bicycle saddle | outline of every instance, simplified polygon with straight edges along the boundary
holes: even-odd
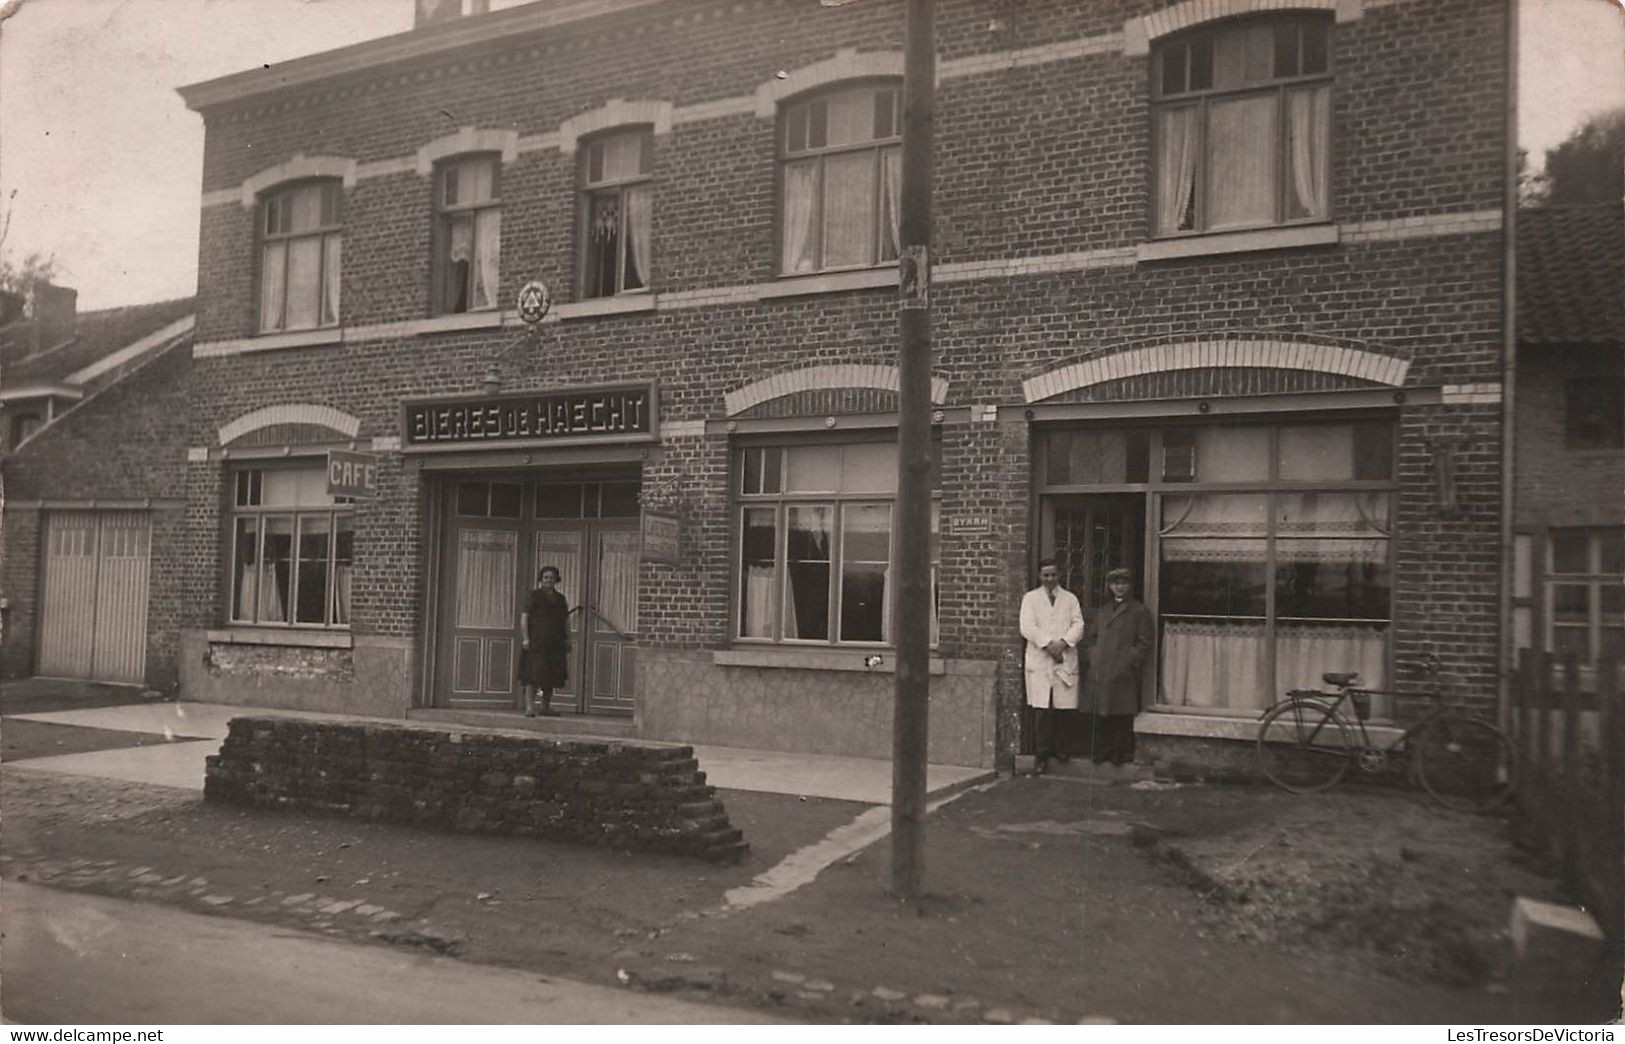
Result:
[[[1323,677],[1324,681],[1332,685],[1340,687],[1349,686],[1355,684],[1359,677],[1359,672],[1324,672]]]

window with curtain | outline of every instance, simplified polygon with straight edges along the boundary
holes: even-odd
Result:
[[[1162,454],[1161,483],[1178,483],[1157,494],[1158,609],[1161,634],[1159,689],[1164,706],[1259,711],[1293,688],[1321,688],[1323,671],[1359,671],[1364,684],[1379,688],[1387,683],[1392,609],[1392,533],[1393,425],[1385,420],[1350,423],[1271,424],[1170,428],[1157,433]]]
[[[647,289],[651,275],[652,193],[652,132],[647,128],[613,133],[587,141],[581,151],[581,277],[583,298],[607,297]]]
[[[1331,17],[1299,15],[1229,22],[1179,35],[1159,45],[1153,54],[1154,234],[1163,236],[1322,221],[1330,219]]]
[[[301,183],[276,189],[261,198],[259,211],[260,251],[259,331],[264,333],[334,326],[338,324],[342,233],[342,184],[335,179]]]
[[[895,84],[869,84],[825,92],[784,106],[780,124],[781,273],[792,274],[871,266],[895,261],[898,254],[898,210],[901,164],[901,89]]]
[[[327,494],[325,468],[244,468],[232,474],[231,559],[229,618],[233,623],[293,627],[342,628],[349,627],[354,543],[353,508]]]
[[[436,223],[436,286],[433,306],[438,314],[448,314],[496,308],[498,296],[501,248],[501,208],[499,194],[500,158],[486,155],[453,159],[437,166],[435,188]]]
[[[890,617],[894,598],[892,567],[897,461],[895,443],[868,442],[845,444],[808,444],[740,448],[736,455],[739,522],[736,636],[741,639],[832,644],[886,644],[892,642]],[[933,502],[931,520],[931,642],[937,641],[937,577],[940,545],[938,508]]]

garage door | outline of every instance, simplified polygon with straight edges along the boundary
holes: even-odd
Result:
[[[44,590],[38,673],[45,676],[140,684],[144,678],[150,547],[149,517],[143,512],[56,512],[47,517]]]

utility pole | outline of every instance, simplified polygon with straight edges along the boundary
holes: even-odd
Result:
[[[931,492],[931,338],[929,309],[933,119],[935,69],[934,0],[907,0],[906,11],[899,223],[900,369],[898,515],[893,542],[897,559],[898,594],[893,608],[893,631],[898,649],[894,704],[891,891],[897,897],[911,902],[921,896],[924,873],[924,833],[929,695],[929,632],[932,596],[929,559]]]

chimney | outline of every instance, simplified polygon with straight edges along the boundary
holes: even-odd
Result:
[[[470,14],[481,14],[489,10],[490,0],[415,0],[414,28],[449,21]]]
[[[33,307],[36,324],[39,350],[44,350],[60,344],[74,336],[76,325],[76,311],[77,291],[71,288],[61,287],[42,282],[35,286]]]

